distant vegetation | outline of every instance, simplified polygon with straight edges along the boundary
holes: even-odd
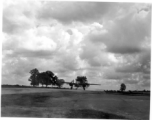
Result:
[[[23,88],[28,87],[38,87],[40,84],[43,88],[44,84],[47,89],[48,85],[57,86],[59,88],[61,88],[64,83],[69,84],[67,85],[71,86],[72,89],[74,85],[75,87],[79,88],[77,87],[83,87],[85,90],[85,87],[88,87],[90,85],[87,80],[87,77],[85,76],[77,76],[76,81],[78,83],[74,83],[74,80],[70,82],[65,82],[64,79],[60,79],[51,71],[41,72],[41,74],[37,68],[33,69],[29,72],[31,74],[29,78],[28,77],[28,81],[30,81],[30,85],[32,86],[25,86],[16,84],[18,85],[2,85],[3,89],[5,87],[25,87]]]
[[[119,90],[104,90],[105,93],[120,94],[127,95],[150,95],[150,91],[148,90],[130,90],[123,92]]]
[[[104,92],[109,93],[115,93],[127,95],[134,95],[138,94],[139,96],[139,94],[144,95],[150,95],[150,91],[148,90],[132,90],[124,91],[126,90],[126,86],[123,82],[120,86],[120,90],[104,90]]]
[[[42,72],[40,73],[37,68],[33,69],[30,72],[31,75],[28,80],[32,83],[29,83],[34,87],[39,86],[41,84],[43,88],[43,84],[44,85],[47,87],[49,86],[47,85],[58,86],[60,89],[64,83],[69,84],[69,87],[70,85],[72,90],[73,86],[78,87],[76,88],[81,87],[83,87],[84,91],[86,86],[87,88],[90,85],[87,80],[87,77],[85,76],[77,76],[76,81],[78,83],[74,83],[74,79],[72,82],[65,82],[64,79],[58,79],[58,77],[51,71]]]
[[[35,86],[39,86],[39,84],[41,84],[43,88],[43,86],[44,84],[47,88],[48,85],[52,85],[57,86],[60,88],[64,83],[64,80],[62,79],[58,79],[58,77],[51,71],[42,72],[40,73],[36,67],[35,69],[31,70],[30,73],[31,75],[29,79],[27,80],[31,81],[31,85],[34,87]]]
[[[15,84],[17,85],[11,85],[5,84],[0,87],[5,88],[17,88],[15,87],[19,88],[17,87],[22,88],[31,88],[31,86],[21,85]]]
[[[2,88],[33,88],[33,86],[19,85],[17,83],[16,85],[3,84],[3,85],[1,85]],[[58,89],[58,87],[51,87],[51,89]],[[34,87],[34,88],[42,88],[42,87]],[[70,88],[62,88],[62,89],[70,89]],[[50,88],[50,87],[47,87],[47,88]],[[44,87],[43,87],[44,88]],[[46,88],[46,87],[45,87]]]

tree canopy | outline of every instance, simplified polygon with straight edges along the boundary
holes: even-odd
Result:
[[[85,76],[77,76],[76,81],[77,82],[81,84],[88,82],[87,81],[87,77]]]
[[[64,79],[59,79],[56,81],[56,85],[60,88],[64,83],[65,82]]]
[[[37,68],[33,69],[30,71],[31,75],[29,79],[27,80],[31,81],[31,85],[35,86],[39,85],[39,81],[38,81],[37,77],[39,73],[39,72]]]
[[[120,89],[122,92],[126,90],[126,86],[123,82],[120,87]]]
[[[51,85],[55,85],[55,79],[54,81],[55,76],[53,72],[52,71],[48,71],[39,73],[38,69],[34,68],[36,69],[33,69],[30,71],[31,75],[29,79],[30,82],[31,80],[31,85],[36,86],[40,84],[43,86],[44,85],[46,85],[46,88],[47,86],[53,84]]]

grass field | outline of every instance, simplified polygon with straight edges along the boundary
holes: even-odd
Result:
[[[113,119],[121,119],[144,120],[148,120],[149,118],[150,102],[150,97],[148,96],[137,96],[121,95],[107,94],[103,92],[97,91],[87,91],[77,90],[59,89],[55,89],[35,88],[2,88],[1,107],[1,116],[4,117],[34,117],[39,118],[37,117],[44,118],[84,118]]]

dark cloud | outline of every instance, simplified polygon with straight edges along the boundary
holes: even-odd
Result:
[[[128,84],[138,84],[139,81],[137,80],[130,79],[127,79],[123,80],[123,83]]]
[[[149,88],[150,86],[150,80],[145,80],[143,81],[142,82],[142,86],[145,87]]]
[[[108,53],[109,52],[123,54],[129,54],[138,53],[142,51],[142,45],[147,36],[149,39],[150,37],[150,35],[151,29],[149,25],[151,24],[150,11],[150,10],[144,13],[136,13],[137,12],[132,11],[125,15],[121,17],[114,20],[110,20],[104,23],[103,26],[104,26],[102,30],[96,32],[92,32],[88,34],[87,38],[95,44],[95,43],[98,44],[103,43],[106,45]],[[143,15],[143,14],[144,14],[144,18]]]
[[[99,20],[105,16],[107,14],[111,14],[112,16],[110,9],[117,10],[117,7],[114,5],[117,3],[103,2],[46,2],[42,8],[39,12],[38,18],[43,19],[47,19],[45,20],[52,18],[52,19],[56,19],[61,22],[65,23],[69,23],[79,21],[86,22],[90,21]]]
[[[129,73],[141,72],[144,73],[149,73],[150,75],[150,68],[146,68],[146,67],[142,65],[142,66],[131,64],[132,65],[128,65],[116,68],[117,73],[118,72]]]
[[[68,29],[67,31],[71,36],[73,34],[72,30]]]
[[[130,73],[139,72],[146,73],[150,74],[150,63],[151,59],[150,57],[151,55],[149,47],[148,49],[144,50],[140,53],[135,56],[138,56],[134,58],[134,56],[129,56],[135,61],[129,63],[131,64],[127,65],[124,65],[116,68],[116,71],[119,72]]]
[[[111,69],[104,71],[104,78],[106,79],[110,79],[119,80],[126,79],[127,77],[127,79],[131,77],[131,74],[129,73],[125,73],[117,72],[114,70],[109,70]]]
[[[144,74],[143,77],[145,79],[149,79],[150,80],[151,75],[149,74]]]
[[[143,67],[144,66],[142,66],[135,64],[130,64],[132,65],[127,65],[120,67],[116,68],[116,70],[117,72],[128,73],[143,72],[145,71]]]
[[[128,54],[129,53],[130,54],[137,53],[141,52],[141,49],[139,47],[131,46],[122,46],[124,45],[120,46],[119,44],[119,42],[117,47],[117,45],[109,47],[110,48],[107,48],[108,51],[113,53],[117,53],[120,54],[118,53],[124,54]]]

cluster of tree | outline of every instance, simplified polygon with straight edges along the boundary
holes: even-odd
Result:
[[[35,86],[39,86],[39,84],[41,84],[43,88],[43,84],[44,85],[47,87],[49,85],[55,85],[61,87],[62,83],[61,85],[61,81],[62,81],[63,84],[63,80],[59,80],[58,81],[58,77],[51,71],[48,71],[39,73],[38,69],[34,68],[36,69],[31,70],[30,73],[31,75],[29,79],[27,80],[31,81],[31,85]]]

